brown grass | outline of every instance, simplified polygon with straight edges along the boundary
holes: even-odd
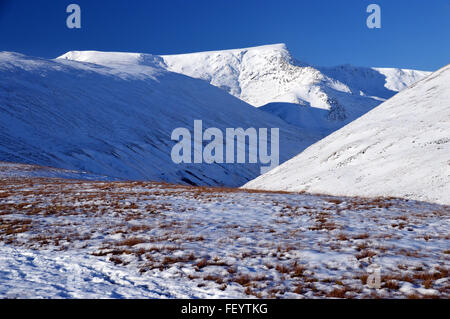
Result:
[[[344,288],[335,288],[330,292],[326,293],[326,296],[332,298],[345,298],[345,297],[347,290]]]
[[[366,258],[370,258],[376,255],[377,255],[377,253],[373,251],[369,250],[364,250],[360,253],[355,255],[355,256],[358,260]]]
[[[134,246],[140,244],[148,242],[145,239],[141,238],[133,237],[135,238],[130,238],[122,240],[117,243],[118,246]]]

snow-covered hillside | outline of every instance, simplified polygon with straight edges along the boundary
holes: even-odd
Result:
[[[204,81],[167,71],[162,58],[153,55],[93,53],[85,59],[98,64],[73,61],[63,59],[49,60],[29,57],[15,53],[1,52],[0,60],[0,160],[49,166],[77,170],[124,179],[141,179],[207,185],[239,186],[260,174],[260,164],[174,164],[171,159],[171,150],[175,142],[171,140],[172,129],[183,126],[193,132],[194,119],[203,120],[203,128],[214,127],[224,130],[229,127],[280,128],[280,160],[284,161],[295,155],[320,137],[305,134],[276,117],[259,110],[211,85]]]
[[[396,196],[446,204],[450,204],[450,64],[396,95],[367,114],[312,146],[288,162],[248,183],[245,188],[312,192],[339,195],[374,196]]]
[[[277,44],[250,48],[161,56],[165,68],[171,71],[204,80],[251,104],[280,117],[287,122],[323,136],[336,130],[355,119],[429,73],[414,70],[367,68],[348,66],[348,65],[329,68],[314,67],[295,59],[284,44]],[[73,51],[65,54],[59,58],[109,65],[116,62],[131,64],[143,56],[135,53],[118,53],[113,59],[109,56],[105,58],[105,53],[89,51]]]

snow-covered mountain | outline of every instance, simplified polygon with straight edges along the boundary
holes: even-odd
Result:
[[[388,68],[369,68],[346,65],[335,67],[315,67],[299,61],[292,56],[284,43],[250,48],[161,56],[169,70],[204,80],[255,106],[259,107],[280,117],[290,123],[326,135],[347,124],[428,74],[429,72]]]
[[[346,65],[335,67],[315,67],[299,61],[292,56],[285,44],[276,44],[247,48],[160,56],[162,65],[167,70],[207,81],[211,84],[250,104],[279,117],[289,123],[316,135],[325,136],[349,123],[367,112],[384,101],[430,73],[422,71],[387,68],[368,68]],[[109,65],[115,63],[129,64],[143,55],[132,53],[118,53],[112,61],[101,52],[89,51],[71,51],[58,58]]]
[[[93,63],[80,62],[63,59],[49,60],[30,57],[15,53],[0,52],[0,161],[35,164],[82,171],[124,179],[140,179],[193,184],[239,186],[260,174],[260,164],[174,164],[171,159],[171,149],[176,142],[171,140],[171,134],[174,128],[184,127],[193,132],[194,120],[203,120],[203,129],[215,127],[225,131],[225,128],[280,128],[280,161],[284,161],[294,156],[320,137],[306,134],[276,117],[253,107],[204,81],[167,71],[163,59],[152,55],[120,53],[83,53],[81,60]],[[73,59],[77,57],[75,52],[70,54]]]
[[[338,195],[375,196],[396,196],[446,204],[450,203],[450,64],[396,95],[362,117],[317,143],[284,164],[246,184],[244,188],[311,192]]]
[[[287,160],[315,142],[359,116],[426,74],[425,72],[390,69],[368,69],[345,66],[334,68],[316,68],[295,60],[283,44],[251,48],[166,56],[135,53],[114,53],[91,51],[71,51],[55,60],[36,59],[13,53],[1,53],[0,60],[0,160],[43,165],[90,172],[95,174],[128,179],[145,179],[196,184],[239,186],[259,175],[260,164],[175,165],[170,158],[170,151],[175,142],[170,140],[172,129],[185,126],[192,132],[194,119],[202,119],[204,128],[215,127],[224,130],[228,127],[281,128],[280,162]],[[245,102],[258,106],[265,105],[258,110]]]

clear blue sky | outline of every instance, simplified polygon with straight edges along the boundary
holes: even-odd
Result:
[[[0,0],[0,50],[13,51],[41,57],[52,58],[71,50],[94,50],[140,52],[159,54],[169,54],[244,47],[283,42],[287,44],[294,56],[303,61],[316,65],[326,65],[350,64],[362,66],[398,67],[434,70],[450,63],[450,0],[269,0],[52,0]],[[371,30],[366,27],[366,6],[371,3],[380,4],[382,11],[382,29]],[[82,26],[80,30],[68,29],[65,24],[67,14],[65,10],[69,3],[80,4],[82,11]]]

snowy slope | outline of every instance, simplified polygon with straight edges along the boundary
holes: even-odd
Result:
[[[53,168],[54,167],[46,167],[35,165],[31,165],[15,163],[5,162],[0,162],[0,178],[4,179],[7,178],[36,178],[34,177],[43,178],[60,178],[80,180],[108,181],[112,180],[109,176],[94,175],[86,172],[70,170]]]
[[[397,196],[446,204],[450,203],[450,64],[395,96],[367,114],[312,146],[294,158],[266,174],[246,184],[244,188],[298,191],[346,195],[369,196]]]
[[[373,68],[355,67],[347,65],[335,67],[314,67],[296,60],[288,50],[285,44],[277,44],[250,48],[176,55],[162,56],[169,70],[209,81],[210,83],[255,106],[263,106],[264,110],[275,114],[290,123],[312,130],[312,126],[305,126],[305,122],[313,121],[319,126],[318,131],[329,133],[345,125],[418,80],[429,74],[429,72],[388,68]]]
[[[173,164],[170,154],[175,141],[171,141],[172,130],[178,127],[187,127],[192,133],[194,119],[203,120],[203,128],[216,127],[223,130],[228,127],[280,128],[280,161],[287,160],[318,139],[318,136],[307,136],[295,127],[291,127],[277,117],[261,111],[203,81],[167,71],[161,58],[150,55],[93,52],[87,60],[98,64],[70,61],[64,59],[50,60],[29,57],[15,53],[2,52],[0,58],[0,160],[57,167],[82,171],[124,179],[142,179],[194,184],[239,186],[260,174],[260,164]]]

